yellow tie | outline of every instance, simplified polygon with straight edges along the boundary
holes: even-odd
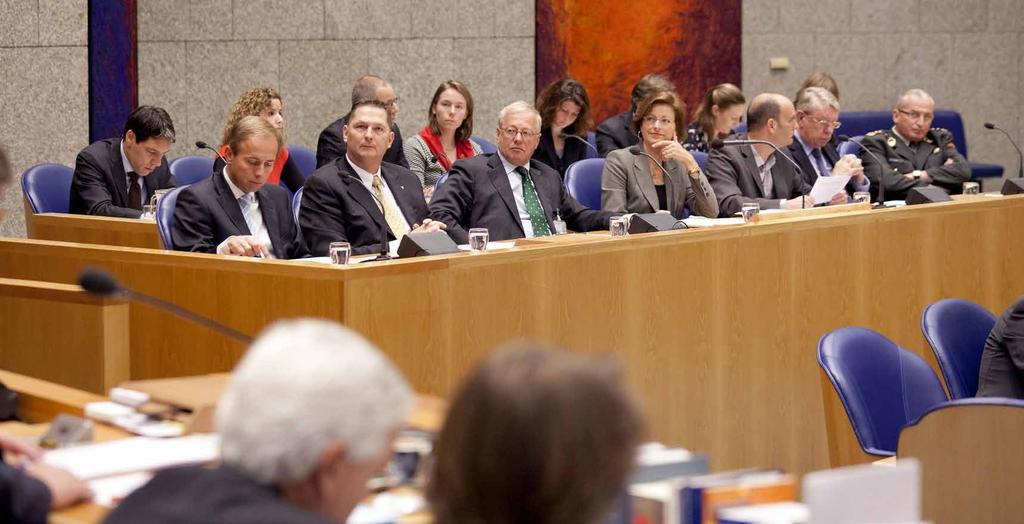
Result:
[[[401,212],[390,198],[385,198],[382,181],[379,175],[373,175],[372,187],[378,200],[378,207],[382,206],[381,210],[389,227],[397,240],[400,240],[405,235],[406,231]]]

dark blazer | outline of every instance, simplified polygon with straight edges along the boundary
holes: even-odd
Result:
[[[568,166],[577,161],[585,158],[588,147],[583,143],[573,138],[566,138],[562,157],[558,157],[555,147],[553,137],[551,133],[551,128],[546,128],[542,130],[540,140],[538,147],[534,152],[532,159],[542,162],[556,170],[563,179]]]
[[[237,469],[224,465],[211,468],[192,466],[161,470],[147,483],[124,499],[105,519],[106,524],[132,524],[144,522],[150,524],[212,523],[291,524],[329,524],[329,519],[291,504],[273,487],[259,484]]]
[[[351,244],[353,254],[376,253],[380,251],[381,228],[387,228],[389,241],[397,238],[390,229],[372,194],[361,182],[345,157],[316,170],[307,180],[300,205],[299,222],[303,237],[310,252],[315,256],[327,256],[331,242],[346,241]],[[410,226],[423,221],[427,215],[427,208],[419,179],[405,167],[384,162],[381,166],[381,173],[397,204]]]
[[[0,522],[9,523],[45,523],[50,510],[51,502],[51,493],[45,484],[22,471],[5,463],[0,459]]]
[[[89,145],[78,154],[70,192],[70,212],[76,214],[98,215],[129,218],[139,218],[142,212],[128,207],[128,187],[120,151],[121,137],[97,141]],[[148,199],[155,190],[171,188],[176,185],[170,173],[167,161],[165,157],[158,168],[143,178],[146,194],[144,198]]]
[[[983,352],[979,372],[977,397],[1006,397],[1024,399],[1024,296],[1020,296],[999,318],[988,336]]]
[[[639,138],[636,133],[632,131],[631,124],[633,116],[632,111],[628,111],[609,118],[600,124],[596,130],[596,137],[598,153],[600,157],[605,158],[610,151],[625,148],[639,143]]]
[[[865,135],[861,142],[862,147],[870,150],[882,161],[881,165],[870,155],[862,151],[860,157],[864,167],[865,174],[871,182],[872,197],[876,200],[881,178],[884,174],[885,194],[886,200],[904,200],[910,188],[929,185],[922,181],[908,179],[902,175],[917,170],[925,170],[932,179],[932,184],[944,188],[948,193],[962,193],[962,183],[970,180],[971,172],[969,163],[956,149],[952,135],[948,130],[941,128],[931,128],[923,140],[911,146],[906,144],[889,129],[874,131]],[[945,165],[946,160],[952,160],[951,164]]]
[[[251,234],[246,223],[239,204],[220,169],[208,178],[182,189],[177,198],[173,217],[171,234],[175,250],[210,253],[215,253],[218,245],[230,236]],[[291,210],[291,200],[286,190],[276,185],[266,184],[255,194],[272,244],[272,252],[275,257],[282,259],[300,258],[306,255],[305,248],[299,239]]]
[[[347,151],[347,145],[344,140],[342,131],[347,122],[348,114],[328,125],[319,135],[316,156],[316,165],[318,169],[338,159],[344,159]],[[391,129],[395,136],[394,140],[385,153],[383,161],[388,163],[396,164],[408,169],[409,165],[405,157],[401,133],[397,125],[392,124]]]
[[[785,158],[777,158],[772,169],[773,190],[771,195],[765,193],[758,171],[754,154],[751,146],[728,146],[712,150],[708,160],[708,179],[718,199],[720,217],[730,217],[740,211],[744,202],[759,202],[761,209],[779,209],[781,199],[791,199],[810,193],[811,187],[804,179],[798,176],[793,166]],[[748,138],[745,133],[735,134],[738,141]]]
[[[501,157],[496,153],[459,160],[454,163],[447,179],[434,194],[430,204],[430,218],[446,223],[448,234],[459,244],[468,243],[468,229],[480,227],[488,228],[490,240],[504,240],[525,237],[510,184]],[[567,193],[557,172],[543,163],[530,161],[530,173],[550,229],[554,231],[554,210],[558,210],[568,229],[575,231],[588,231],[608,228],[608,220],[614,213],[588,209],[573,198]]]

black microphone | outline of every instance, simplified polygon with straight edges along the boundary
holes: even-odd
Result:
[[[204,326],[223,335],[248,345],[252,341],[252,337],[231,328],[209,318],[190,311],[166,301],[120,286],[114,277],[107,271],[93,267],[88,267],[79,274],[78,281],[80,286],[90,294],[102,297],[124,297],[130,300],[141,302]]]
[[[885,186],[884,173],[880,172],[884,165],[873,151],[858,142],[854,141],[860,148],[860,150],[865,152],[874,159],[875,162],[879,165],[880,171],[878,183],[878,200],[875,207],[882,208],[891,207],[885,205]],[[836,137],[839,142],[853,141],[848,135],[839,135]],[[894,173],[898,173],[897,168],[893,168]]]
[[[711,148],[718,149],[725,146],[746,145],[762,144],[772,147],[779,155],[783,157],[795,168],[798,178],[802,178],[802,171],[797,163],[774,144],[769,141],[765,140],[743,139],[745,140],[725,140],[715,139],[710,144]]]
[[[438,161],[439,159],[437,155],[433,155],[429,158],[429,162],[432,163],[438,163]]]
[[[640,156],[644,156],[653,160],[658,167],[662,170],[666,178],[670,178],[671,176],[668,172],[663,166],[656,158],[644,151],[641,145],[637,144],[629,148],[629,152],[634,155]]]
[[[380,251],[377,257],[363,261],[368,262],[390,260],[392,259],[389,252],[388,243],[388,225],[383,213],[384,205],[371,190],[367,192],[381,208],[381,214],[383,222],[381,229],[381,244]],[[363,181],[356,175],[347,171],[339,171],[362,185]]]
[[[559,136],[563,139],[572,138],[581,142],[584,144],[596,153],[597,153],[597,148],[584,138],[577,135],[562,132]]]
[[[996,125],[990,122],[986,122],[983,124],[986,129],[993,130],[997,130],[1003,133],[1018,152],[1019,160],[1018,178],[1024,178],[1024,154],[1008,132]]]
[[[218,150],[212,147],[203,141],[196,141],[195,146],[200,149],[206,149],[212,151],[227,165],[227,160],[220,154]]]

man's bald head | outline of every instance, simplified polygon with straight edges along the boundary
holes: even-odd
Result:
[[[748,134],[751,138],[770,141],[779,147],[788,146],[792,141],[792,136],[795,129],[795,110],[793,104],[786,96],[775,93],[764,93],[755,96],[751,102],[747,112]]]

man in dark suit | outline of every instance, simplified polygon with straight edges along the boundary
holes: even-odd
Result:
[[[373,344],[347,328],[326,320],[303,319],[278,322],[261,334],[238,365],[218,405],[215,424],[220,440],[220,463],[212,467],[194,466],[159,471],[149,482],[128,496],[108,517],[107,524],[232,523],[263,524],[307,524],[344,523],[357,504],[368,495],[367,481],[389,462],[394,435],[405,425],[414,403],[412,391],[396,367]]]
[[[980,365],[977,397],[1004,397],[1024,399],[1024,296],[1021,296],[1009,307],[997,321],[987,338]]]
[[[745,202],[757,202],[761,209],[796,209],[813,206],[815,202],[807,195],[812,188],[798,173],[788,158],[781,158],[771,146],[764,144],[728,146],[713,150],[709,156],[707,176],[718,199],[720,216],[729,217],[740,211]],[[781,149],[792,143],[796,117],[794,106],[788,98],[780,94],[766,93],[757,96],[752,100],[747,114],[748,134],[737,134],[736,139],[764,140]],[[840,192],[832,199],[834,203],[846,202],[845,192]]]
[[[238,121],[230,130],[225,158],[228,163],[212,176],[181,190],[175,205],[171,234],[175,250],[231,255],[271,257],[285,259],[299,258],[306,254],[292,217],[291,200],[286,190],[275,184],[265,184],[282,145],[281,134],[270,123],[257,116],[249,116]]]
[[[410,167],[404,154],[402,138],[399,128],[394,122],[399,110],[398,100],[393,87],[382,78],[372,75],[365,75],[357,80],[353,88],[351,97],[353,109],[360,102],[371,100],[376,100],[384,104],[387,108],[391,125],[391,131],[395,137],[385,154],[383,161],[407,168]],[[347,146],[343,138],[343,130],[352,111],[328,125],[321,133],[318,140],[316,158],[317,169],[345,157]]]
[[[452,238],[459,244],[467,243],[469,228],[488,228],[490,240],[498,240],[549,235],[555,231],[554,222],[557,213],[573,231],[587,231],[607,228],[609,219],[614,213],[588,209],[568,194],[557,171],[538,161],[531,161],[531,157],[539,142],[541,118],[536,109],[526,102],[515,102],[501,110],[497,132],[497,154],[480,155],[455,162],[446,181],[435,194],[430,205],[430,218],[445,223]]]
[[[851,198],[854,192],[868,191],[871,183],[866,177],[860,160],[850,155],[841,160],[832,139],[834,130],[839,127],[839,102],[828,90],[818,87],[809,87],[801,90],[795,103],[797,119],[797,128],[792,141],[788,148],[790,155],[800,166],[804,180],[813,187],[819,176],[851,176],[845,190]]]
[[[633,114],[640,101],[651,93],[662,91],[674,91],[675,87],[673,83],[662,75],[652,73],[646,75],[635,84],[631,93],[631,105],[629,110],[609,118],[600,124],[595,132],[598,152],[600,157],[604,158],[611,151],[632,146],[639,142],[638,136],[632,129]]]
[[[443,225],[427,219],[427,209],[419,179],[405,167],[388,163],[384,154],[394,142],[394,134],[388,130],[391,124],[386,105],[376,100],[366,100],[356,103],[343,130],[343,138],[349,147],[343,157],[315,171],[306,182],[300,205],[299,222],[303,237],[310,252],[315,256],[327,256],[330,242],[346,241],[351,244],[352,254],[376,253],[381,250],[382,232],[386,231],[388,242],[396,244],[406,233],[442,230]]]
[[[889,200],[904,200],[910,188],[931,185],[936,185],[951,193],[961,193],[963,182],[970,181],[971,171],[969,163],[956,149],[952,134],[946,129],[931,127],[935,103],[931,96],[919,89],[911,89],[901,95],[892,114],[894,125],[891,129],[874,131],[867,134],[861,142],[862,147],[871,150],[882,163],[881,165],[870,155],[865,152],[861,154],[866,176],[871,180],[872,194],[877,194],[880,185],[884,184],[885,198]]]
[[[122,138],[100,140],[88,146],[78,154],[70,192],[70,213],[133,218],[140,218],[143,207],[156,190],[174,187],[174,180],[170,173],[165,156],[175,139],[175,131],[170,117],[164,109],[151,106],[140,106],[128,116]]]

